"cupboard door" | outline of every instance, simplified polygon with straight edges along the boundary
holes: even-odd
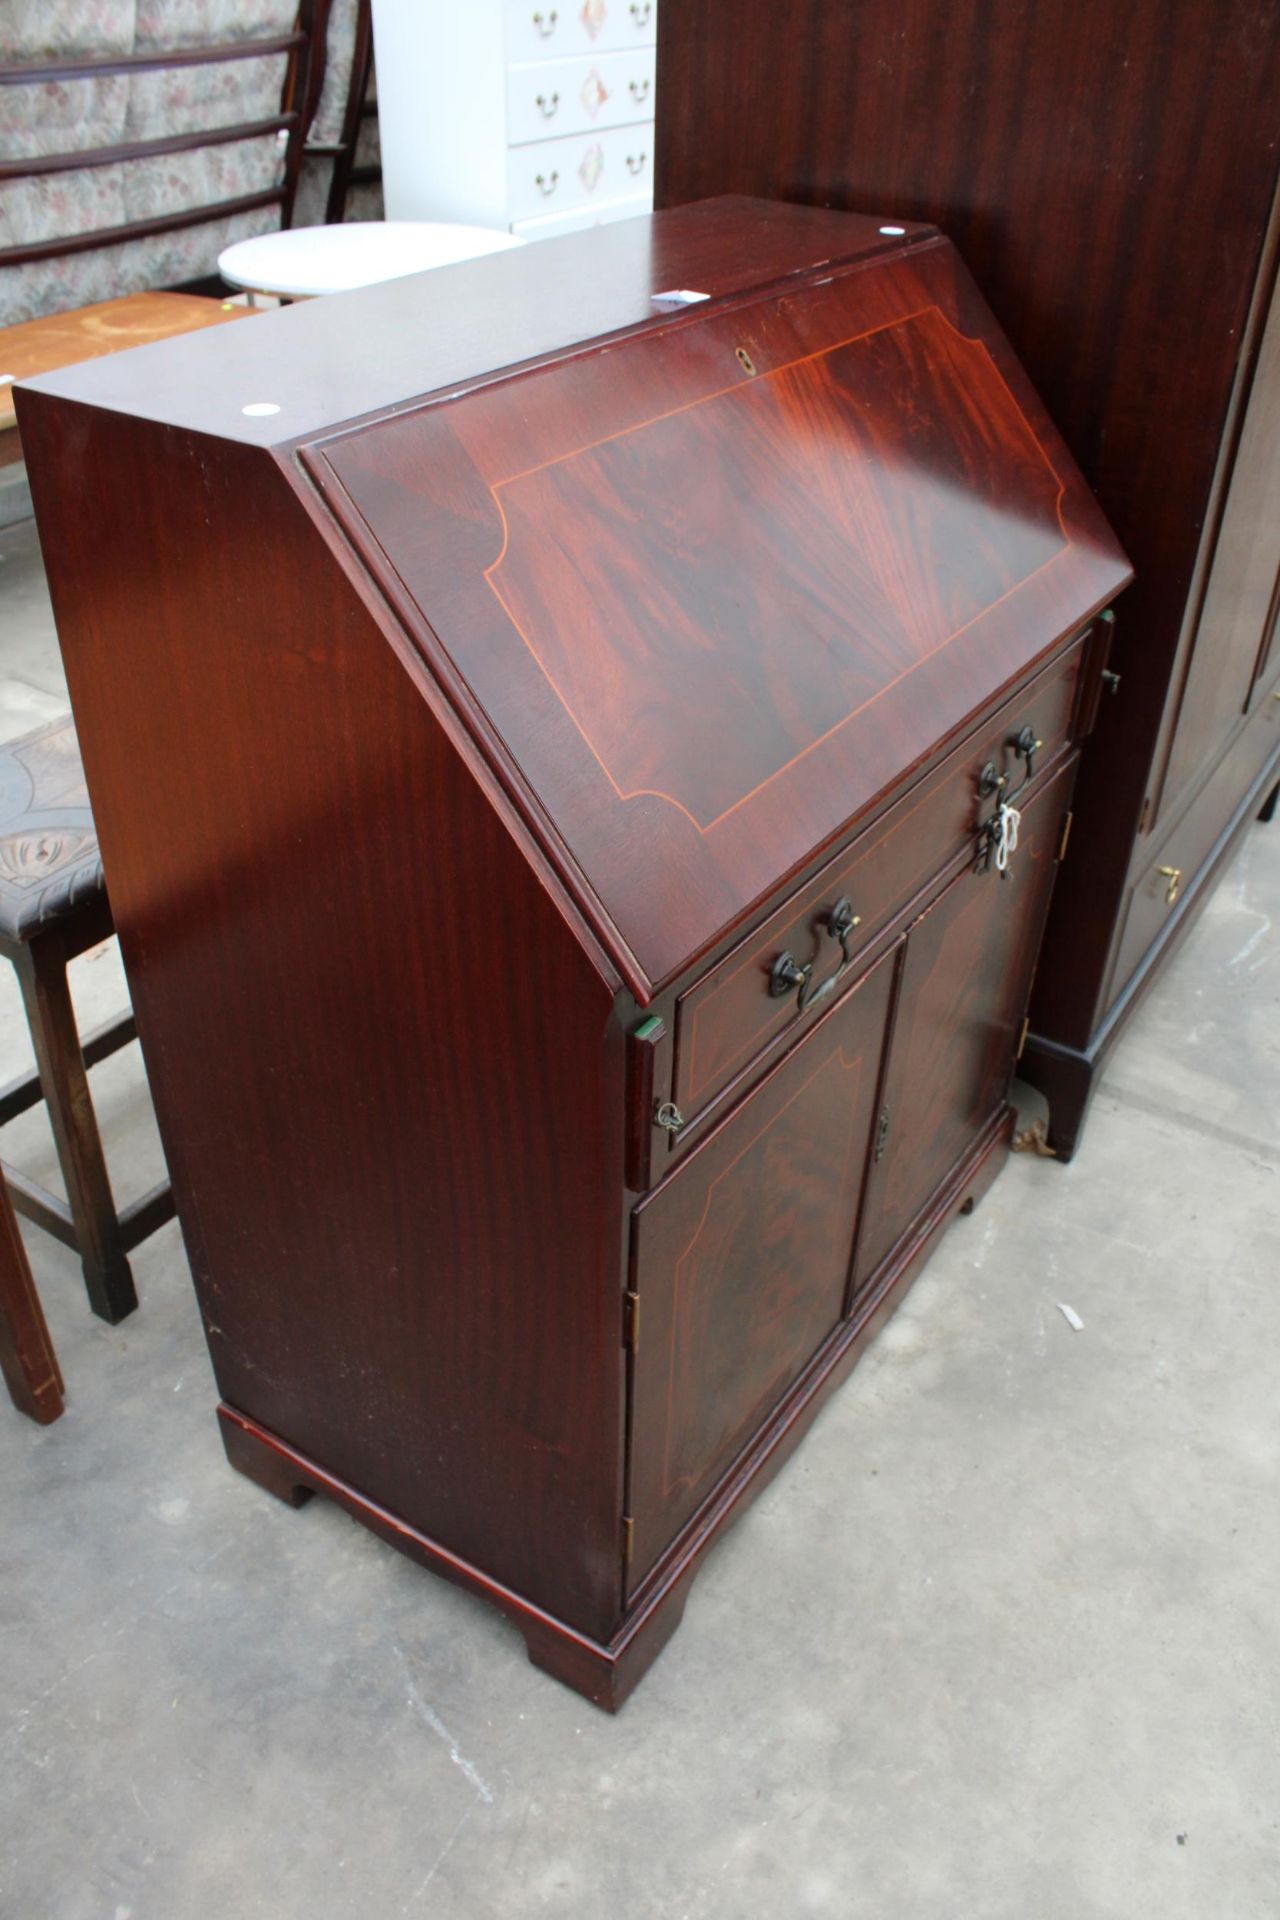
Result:
[[[1259,353],[1191,659],[1181,697],[1157,818],[1171,817],[1178,802],[1218,760],[1266,673],[1280,587],[1280,297],[1274,293]]]
[[[867,1283],[1006,1099],[1053,879],[1075,767],[1074,759],[1022,811],[1018,844],[1005,876],[967,866],[942,892],[909,931],[888,1067],[857,1260],[857,1286]]]
[[[867,1157],[894,969],[893,953],[847,995],[633,1215],[633,1281],[638,1301],[633,1372],[629,1510],[633,1519],[630,1585],[633,1589],[709,1494],[841,1319]]]

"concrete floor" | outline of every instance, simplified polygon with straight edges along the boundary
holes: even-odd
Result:
[[[320,1501],[293,1514],[226,1468],[212,1416],[213,1387],[176,1225],[135,1256],[142,1309],[117,1331],[90,1318],[73,1257],[35,1232],[27,1242],[70,1386],[65,1419],[43,1431],[0,1408],[0,1914],[9,1920],[376,1920],[391,1916],[782,1920],[1273,1920],[1280,1911],[1280,1432],[1275,1379],[1280,1332],[1280,826],[1256,829],[1195,934],[1123,1041],[1073,1165],[1016,1157],[973,1219],[958,1224],[901,1311],[780,1477],[714,1553],[694,1588],[682,1629],[619,1719],[609,1720],[527,1665],[520,1637],[484,1606],[418,1570]],[[31,525],[0,535],[0,726],[20,732],[63,699]],[[93,1076],[118,1191],[137,1191],[158,1165],[136,1048]],[[79,962],[77,988],[87,1018],[106,1014],[124,990],[112,952]],[[6,1130],[6,1153],[48,1178],[53,1154],[40,1115]],[[15,1070],[25,1044],[16,994],[1,981],[0,1074]]]

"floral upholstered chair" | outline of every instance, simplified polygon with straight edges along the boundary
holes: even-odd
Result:
[[[347,221],[381,221],[384,217],[370,0],[330,0],[325,71],[319,101],[308,133],[292,222],[298,226]]]
[[[306,133],[324,85],[330,0],[6,0],[0,11],[0,327],[142,290],[188,285],[212,277],[218,253],[230,243],[290,223]],[[345,101],[355,36],[349,0],[333,0],[335,39],[347,44],[335,61],[330,87]]]

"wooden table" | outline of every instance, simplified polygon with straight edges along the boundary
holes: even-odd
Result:
[[[25,322],[0,331],[0,468],[22,458],[13,405],[14,382],[71,364],[244,317],[251,309],[219,300],[179,293],[142,292]]]

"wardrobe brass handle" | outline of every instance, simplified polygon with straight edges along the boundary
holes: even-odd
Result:
[[[1182,870],[1173,866],[1161,866],[1158,870],[1159,875],[1166,878],[1165,899],[1166,903],[1170,905],[1175,904],[1179,896],[1182,878]]]

